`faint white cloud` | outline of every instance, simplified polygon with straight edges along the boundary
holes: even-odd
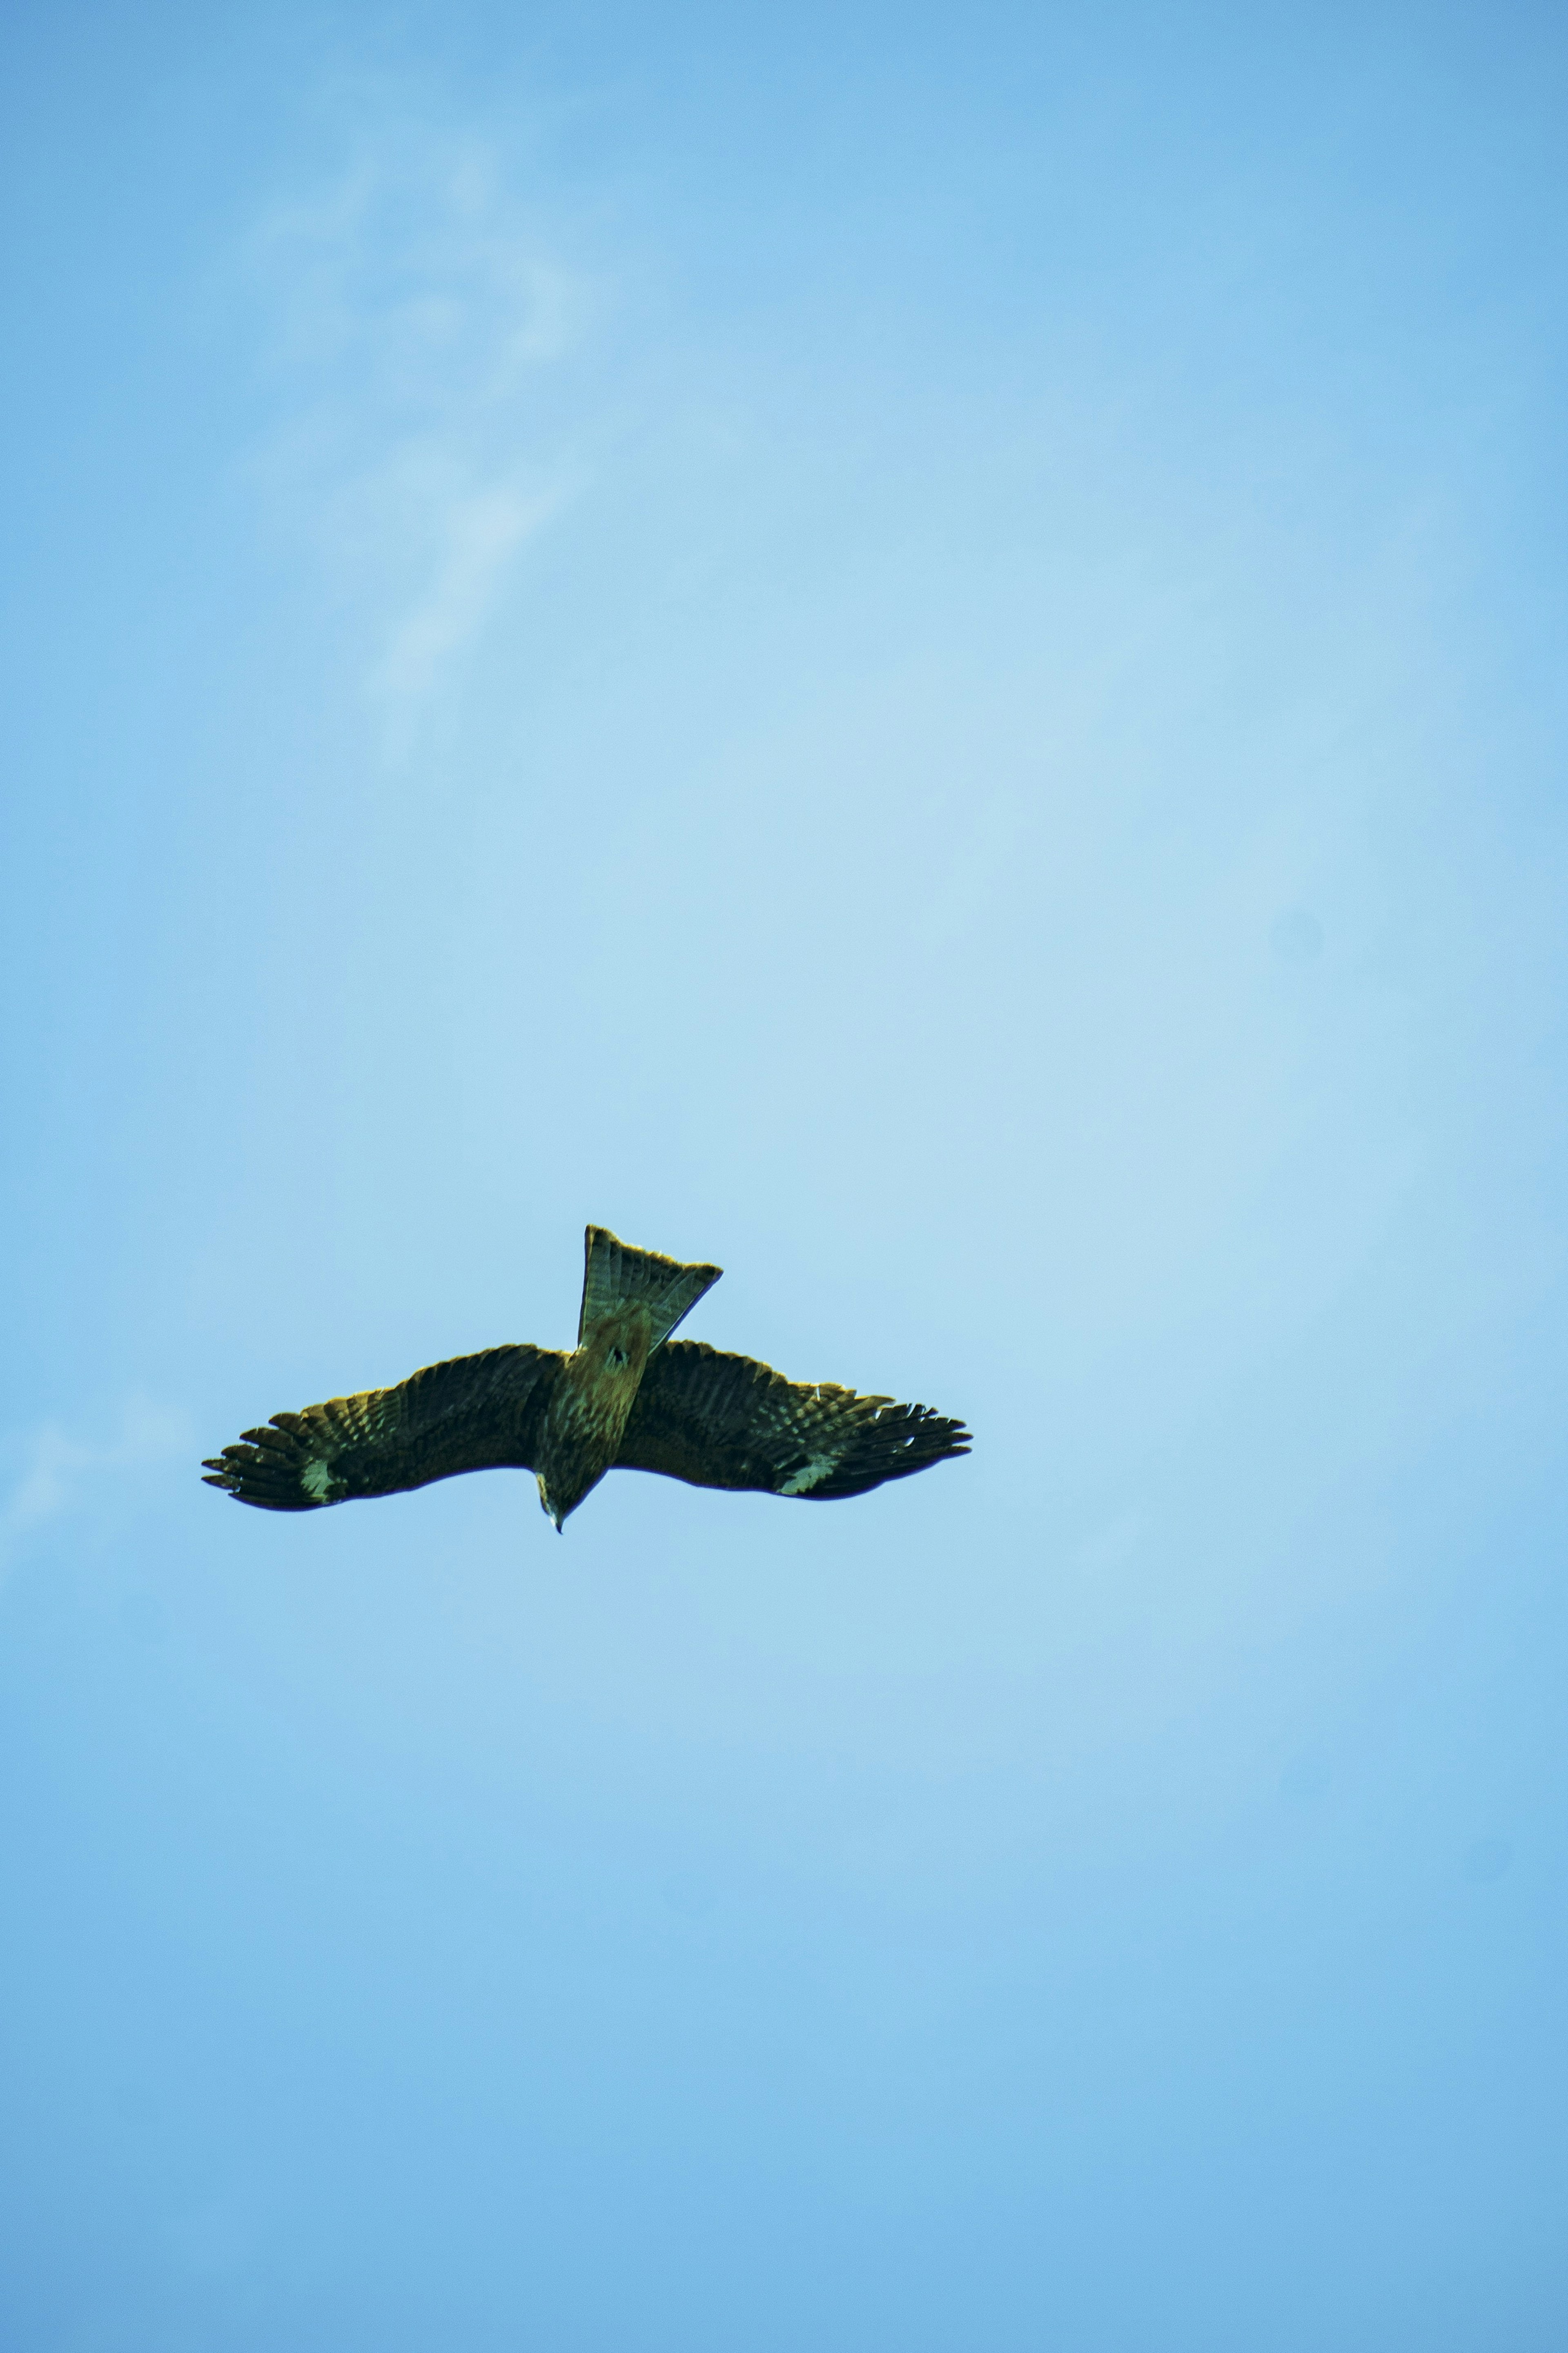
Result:
[[[563,501],[563,491],[500,480],[472,490],[456,484],[431,502],[441,513],[439,543],[426,584],[392,628],[370,684],[392,704],[406,703],[429,692],[450,658],[480,629],[510,563],[524,542]]]
[[[128,1479],[194,1450],[189,1416],[135,1392],[125,1402],[115,1434],[100,1441],[77,1436],[53,1421],[12,1437],[5,1451],[19,1467],[0,1505],[0,1563],[9,1558],[33,1530],[56,1517],[100,1499],[106,1481],[121,1487]]]
[[[398,121],[344,133],[351,158],[333,174],[274,204],[252,232],[252,260],[269,317],[268,354],[284,412],[258,459],[258,472],[275,517],[312,543],[337,593],[361,614],[371,648],[364,681],[397,741],[487,624],[521,548],[579,486],[583,470],[550,406],[551,372],[583,343],[593,304],[589,280],[554,259],[491,141]]]

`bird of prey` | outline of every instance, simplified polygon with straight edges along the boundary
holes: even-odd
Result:
[[[650,1471],[701,1486],[822,1500],[852,1496],[969,1451],[969,1431],[931,1409],[828,1384],[794,1384],[763,1363],[669,1336],[722,1271],[629,1247],[605,1228],[588,1226],[577,1346],[573,1353],[508,1345],[421,1369],[402,1384],[279,1414],[205,1463],[207,1482],[258,1508],[291,1512],[409,1490],[462,1472],[505,1466],[535,1472],[542,1507],[558,1530],[611,1467]]]

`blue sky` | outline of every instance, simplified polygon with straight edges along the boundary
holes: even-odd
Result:
[[[5,310],[20,337],[5,401],[6,1377],[0,1445],[5,2342],[22,2353],[434,2352],[1551,2353],[1568,2330],[1564,1540],[1563,29],[1549,9],[496,10],[17,7],[5,28]],[[496,1476],[294,1522],[228,1508],[196,1461],[258,1418],[502,1339],[571,1339],[585,1221],[727,1270],[692,1335],[968,1418],[974,1455],[855,1504],[815,1509],[612,1477],[556,1539],[525,1479]]]

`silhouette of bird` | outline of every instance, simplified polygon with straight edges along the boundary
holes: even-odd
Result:
[[[401,1384],[279,1414],[204,1464],[207,1482],[258,1508],[292,1512],[411,1490],[458,1473],[505,1466],[534,1472],[542,1506],[558,1529],[611,1467],[648,1471],[701,1486],[822,1500],[853,1496],[970,1451],[970,1432],[931,1409],[828,1384],[795,1384],[763,1363],[669,1336],[723,1271],[628,1247],[605,1228],[588,1226],[577,1345],[573,1353],[508,1345],[421,1369]]]

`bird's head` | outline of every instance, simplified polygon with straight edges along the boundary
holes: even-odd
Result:
[[[564,1521],[576,1508],[602,1475],[601,1471],[577,1482],[557,1472],[552,1480],[542,1471],[536,1475],[542,1507],[559,1533],[563,1531]]]

